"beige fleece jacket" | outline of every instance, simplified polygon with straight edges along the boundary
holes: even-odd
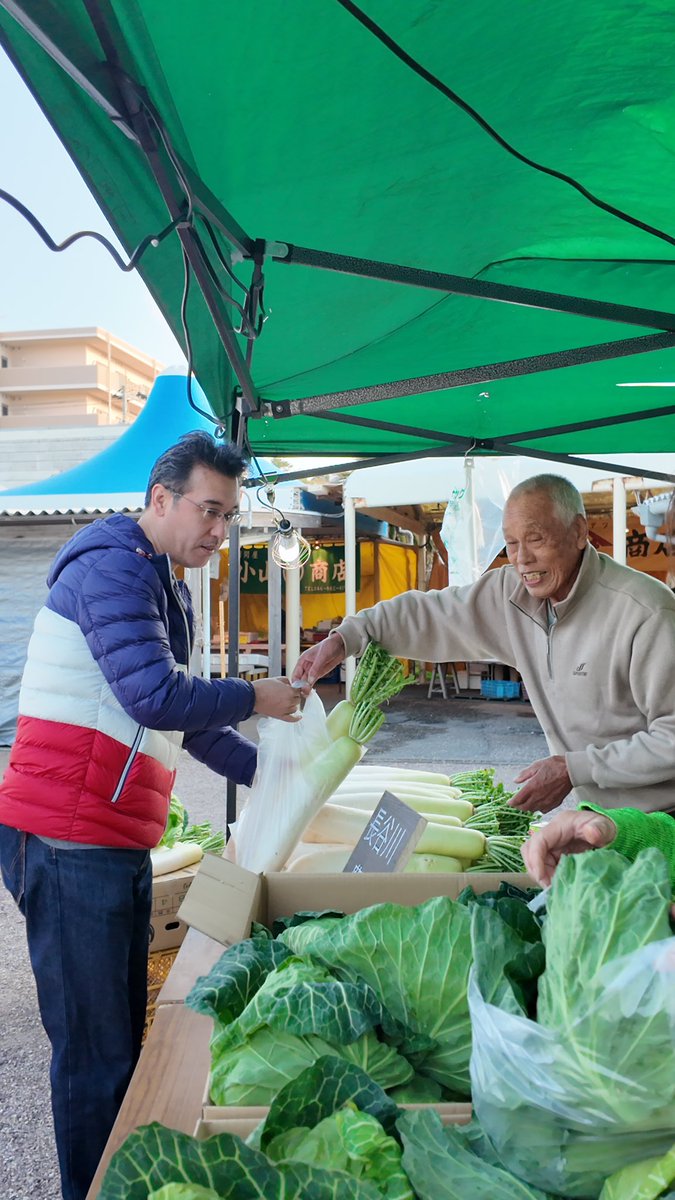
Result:
[[[349,654],[360,654],[369,640],[376,640],[394,655],[438,662],[493,659],[515,667],[521,675],[552,754],[564,754],[577,801],[609,807],[632,807],[647,811],[675,810],[675,597],[665,585],[640,572],[618,564],[589,545],[585,549],[579,574],[567,599],[555,605],[556,622],[549,628],[546,604],[528,595],[513,566],[488,571],[476,584],[428,592],[408,592],[348,618],[338,627]]]

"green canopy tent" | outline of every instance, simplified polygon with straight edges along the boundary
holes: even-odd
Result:
[[[675,103],[671,94],[675,54],[670,0],[561,0],[553,6],[470,0],[461,6],[440,0],[274,0],[194,0],[189,6],[174,0],[0,0],[0,39],[66,146],[129,253],[142,246],[137,264],[224,425],[259,454],[360,456],[384,461],[412,455],[521,452],[564,460],[566,455],[612,454],[626,466],[632,453],[675,447],[675,392],[666,385],[675,379]]]

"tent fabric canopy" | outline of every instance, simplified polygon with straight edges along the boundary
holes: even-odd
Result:
[[[242,391],[248,439],[255,453],[390,456],[437,453],[490,452],[629,456],[675,445],[675,391],[667,386],[675,381],[675,155],[675,109],[672,94],[675,43],[667,35],[672,7],[663,0],[565,0],[536,9],[495,0],[469,0],[462,8],[435,0],[363,0],[362,10],[395,44],[383,40],[349,0],[294,0],[293,4],[241,4],[232,0],[197,0],[187,9],[167,0],[85,0],[75,7],[42,0],[0,0],[0,38],[64,142],[128,251],[172,220],[182,223],[140,259],[139,269],[182,344],[183,249],[192,267],[186,314],[195,371],[218,416],[231,421],[237,391]],[[569,184],[520,160],[414,64],[451,89],[520,154],[564,174],[647,229],[602,209]],[[550,299],[506,291],[503,302],[460,293],[478,285],[552,293]],[[557,360],[503,367],[494,365],[582,349],[610,342],[605,350]],[[468,286],[404,273],[402,267],[460,276]],[[392,395],[389,385],[412,379],[409,395]],[[423,379],[481,367],[470,378]],[[362,391],[386,385],[382,400]],[[244,292],[228,274],[230,256]],[[242,326],[255,340],[232,331]]]

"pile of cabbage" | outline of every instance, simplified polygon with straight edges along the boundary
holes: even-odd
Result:
[[[670,885],[666,861],[656,850],[646,850],[631,864],[609,849],[564,859],[542,907],[514,887],[454,901],[440,897],[415,907],[382,904],[349,916],[302,913],[270,930],[255,927],[251,938],[227,951],[187,999],[193,1007],[214,1017],[212,1100],[233,1104],[269,1103],[269,1115],[247,1144],[227,1133],[199,1142],[155,1125],[135,1132],[113,1159],[100,1194],[104,1200],[248,1200],[252,1197],[418,1200],[551,1200],[558,1197],[610,1200],[675,1200],[675,943],[669,919]],[[404,1112],[399,1105],[471,1095],[475,1119],[467,1126],[445,1127],[433,1107]]]

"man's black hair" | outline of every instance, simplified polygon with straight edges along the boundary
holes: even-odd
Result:
[[[244,453],[232,443],[217,440],[205,431],[193,431],[182,435],[177,443],[165,451],[156,461],[152,468],[145,496],[145,507],[150,504],[152,489],[156,484],[163,484],[169,491],[181,492],[195,466],[203,466],[232,479],[239,479],[249,463]]]

